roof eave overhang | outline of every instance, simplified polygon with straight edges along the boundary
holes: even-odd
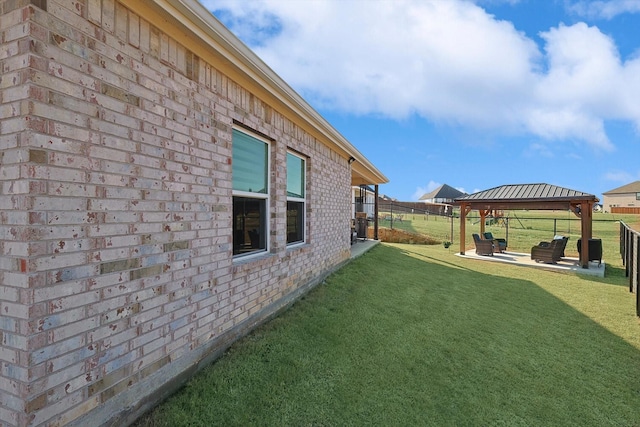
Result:
[[[130,2],[127,6],[157,25],[170,22],[179,26],[185,32],[172,35],[199,56],[215,60],[216,67],[223,72],[238,78],[238,82],[262,98],[282,114],[346,159],[353,157],[359,166],[352,166],[353,175],[352,184],[382,184],[390,181],[363,155],[254,53],[236,37],[223,25],[197,0],[154,0],[142,2]],[[192,43],[194,34],[202,43]]]

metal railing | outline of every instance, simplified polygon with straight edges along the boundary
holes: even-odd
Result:
[[[625,276],[629,278],[629,291],[636,294],[636,315],[640,317],[640,292],[638,292],[638,284],[640,280],[640,232],[634,230],[620,220],[620,253],[622,257],[622,261],[625,268]]]

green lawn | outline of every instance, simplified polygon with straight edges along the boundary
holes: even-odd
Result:
[[[640,420],[640,325],[635,313],[635,295],[630,294],[623,273],[603,278],[583,277],[461,258],[441,246],[381,244],[330,277],[287,311],[233,346],[223,357],[202,372],[157,409],[139,421],[138,426],[362,426],[453,425],[478,426],[639,426]],[[619,258],[610,268],[619,271]]]

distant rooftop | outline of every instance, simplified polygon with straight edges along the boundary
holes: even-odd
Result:
[[[446,184],[445,183],[431,192],[426,194],[422,196],[419,200],[425,200],[444,199],[453,200],[466,194]]]
[[[622,194],[632,193],[636,193],[640,192],[640,181],[636,181],[631,183],[630,183],[603,193],[603,195]]]

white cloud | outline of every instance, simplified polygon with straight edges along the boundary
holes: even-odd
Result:
[[[625,184],[636,181],[636,180],[640,180],[640,169],[635,175],[631,173],[624,171],[610,171],[604,174],[603,178],[608,181],[619,182],[617,183]]]
[[[417,187],[416,190],[412,196],[411,200],[418,201],[423,195],[427,194],[441,186],[443,184],[430,180],[428,184],[424,187]]]
[[[532,143],[524,153],[525,156],[531,158],[536,158],[541,157],[550,158],[554,157],[554,155],[550,148],[547,145],[538,143]]]
[[[581,23],[571,26],[560,25],[540,34],[544,42],[543,51],[509,22],[498,20],[476,4],[467,1],[383,0],[365,3],[357,0],[311,0],[300,2],[281,0],[257,0],[249,2],[230,0],[210,0],[202,2],[210,9],[225,9],[234,17],[232,30],[244,34],[244,40],[255,40],[252,47],[257,54],[310,102],[318,107],[358,115],[377,115],[401,120],[415,114],[432,121],[515,135],[531,134],[549,141],[582,141],[601,151],[613,149],[604,128],[607,120],[631,120],[640,131],[640,58],[621,62],[614,41],[594,27]],[[633,9],[617,2],[618,8]]]
[[[640,1],[636,0],[611,0],[609,1],[579,1],[573,4],[569,5],[569,10],[583,17],[592,18],[611,19],[621,14],[628,13],[640,13]]]

